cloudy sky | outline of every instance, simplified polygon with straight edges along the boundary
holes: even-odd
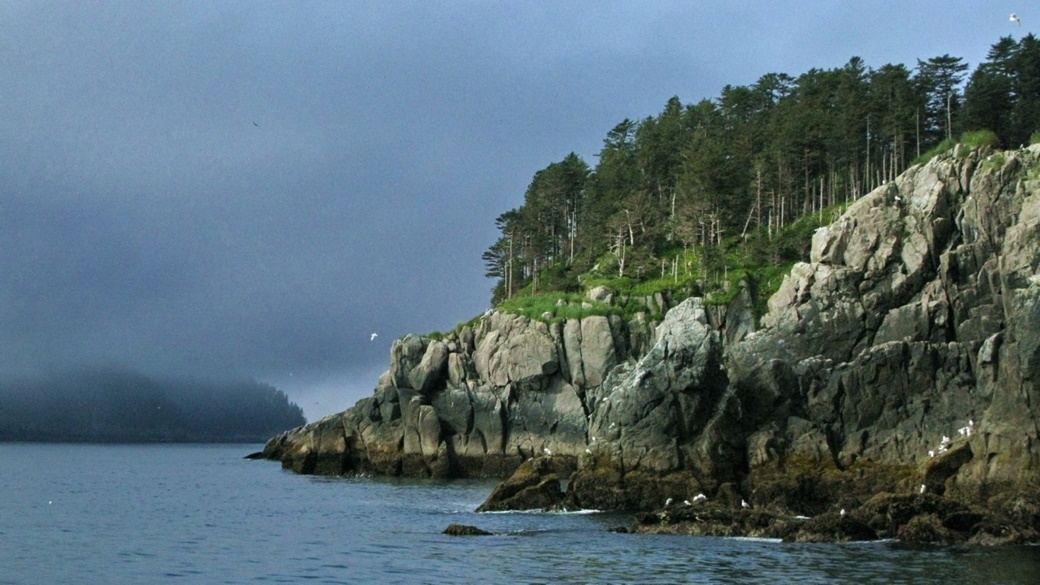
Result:
[[[344,409],[371,391],[396,336],[449,329],[488,308],[492,282],[484,278],[481,254],[495,241],[494,217],[519,204],[533,173],[574,150],[592,166],[603,139],[619,120],[656,115],[672,95],[687,103],[717,96],[724,84],[749,85],[765,73],[839,67],[857,55],[873,68],[947,54],[962,57],[974,68],[998,38],[1032,31],[1040,13],[1035,1],[657,1],[651,2],[463,1],[65,1],[0,0],[0,376],[26,376],[56,368],[101,364],[126,366],[149,374],[251,377],[274,384],[301,405],[310,420]]]

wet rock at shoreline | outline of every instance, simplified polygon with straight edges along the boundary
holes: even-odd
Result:
[[[477,508],[477,512],[520,510],[551,510],[563,508],[564,494],[560,484],[560,478],[556,471],[551,457],[536,457],[523,463],[512,476],[497,486],[482,505]]]

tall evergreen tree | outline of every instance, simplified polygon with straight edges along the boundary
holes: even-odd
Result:
[[[1031,136],[1040,130],[1040,39],[1030,33],[1020,40],[1009,61],[1013,79],[1013,103],[1010,118],[1009,146],[1028,144]]]
[[[917,73],[914,79],[925,98],[924,110],[922,118],[922,140],[929,147],[955,135],[954,114],[960,105],[960,97],[959,89],[968,66],[961,58],[945,54],[925,61],[918,60]]]

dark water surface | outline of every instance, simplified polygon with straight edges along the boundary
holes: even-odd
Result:
[[[485,498],[492,484],[485,482],[431,482],[303,477],[282,471],[277,463],[241,459],[259,445],[78,445],[0,444],[0,583],[35,584],[60,583],[478,583],[483,585],[522,583],[913,583],[917,585],[957,583],[1040,584],[1040,547],[907,549],[891,543],[839,545],[799,545],[749,540],[615,534],[607,528],[629,524],[629,517],[605,514],[476,514],[471,511]],[[497,534],[490,537],[449,537],[440,533],[450,523],[472,524]]]

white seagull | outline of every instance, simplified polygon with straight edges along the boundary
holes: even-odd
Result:
[[[378,336],[378,334],[374,332],[372,332],[370,337],[370,341],[374,341]]]
[[[1009,20],[1018,24],[1018,26],[1021,26],[1021,21],[1019,17],[1014,13],[1011,13],[1010,16]]]
[[[698,495],[694,497],[693,501],[696,502],[704,500],[708,499],[707,498],[703,493],[699,493]]]
[[[921,483],[919,491],[920,494],[924,494],[926,490],[926,485]]]
[[[750,508],[750,504],[748,503],[743,499],[741,501],[741,507],[744,509],[748,509]]]

